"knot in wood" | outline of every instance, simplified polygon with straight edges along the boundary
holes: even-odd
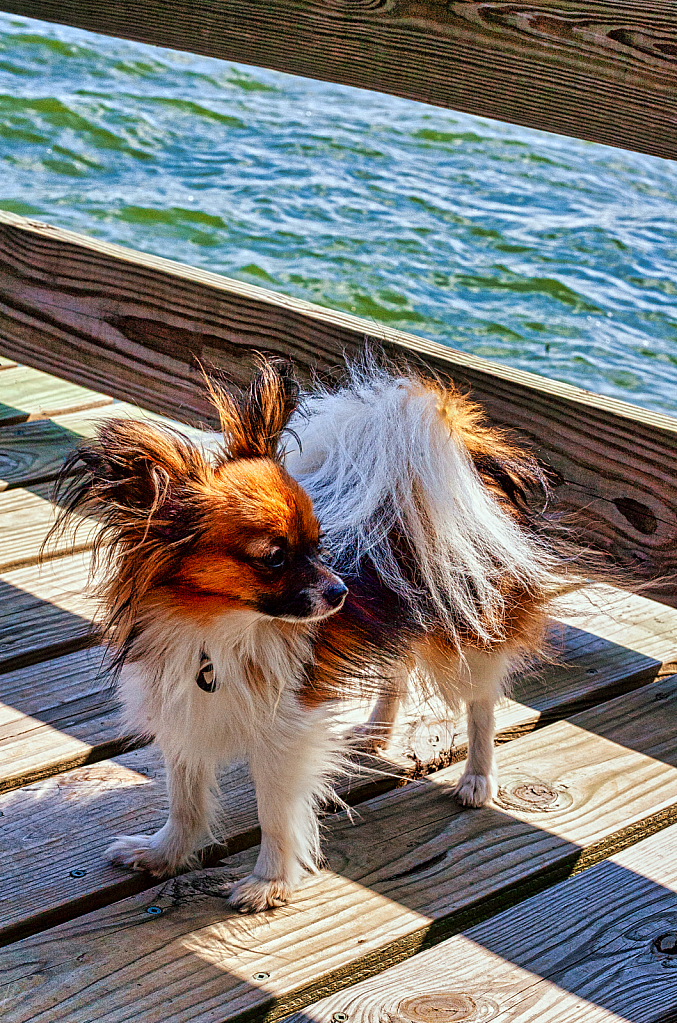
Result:
[[[534,807],[548,806],[557,801],[558,793],[546,784],[541,782],[529,782],[515,786],[512,791],[512,795],[517,799],[526,803]]]
[[[398,1017],[411,1023],[455,1023],[475,1018],[476,1004],[473,998],[469,994],[450,992],[442,992],[421,995],[403,1000],[398,1006]]]
[[[677,931],[670,931],[654,939],[653,943],[653,947],[656,952],[661,955],[666,955],[672,957],[677,957]]]
[[[566,785],[550,783],[534,777],[519,776],[507,778],[501,786],[495,800],[496,805],[510,811],[545,813],[557,812],[572,805],[573,798]]]

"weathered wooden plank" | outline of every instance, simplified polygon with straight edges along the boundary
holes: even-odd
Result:
[[[49,561],[41,566],[30,566],[0,573],[0,673],[10,671],[90,645],[91,641],[91,620],[96,608],[94,599],[86,592],[89,572],[89,558],[85,552]]]
[[[374,2],[272,0],[263,6],[250,0],[129,2],[96,0],[83,6],[75,0],[4,0],[9,11],[118,36],[394,94],[442,106],[665,157],[677,157],[675,137],[664,125],[672,123],[677,77],[674,58],[677,47],[673,5],[667,0],[656,0],[639,6],[626,0],[553,0],[515,5],[498,0],[441,5],[433,0],[381,0]]]
[[[499,741],[506,741],[548,722],[631,690],[671,671],[677,656],[677,612],[640,597],[600,587],[571,601],[570,616],[580,627],[553,622],[553,660],[516,679],[513,698],[500,708],[498,719]],[[106,676],[99,671],[103,653],[85,650],[0,674],[0,698],[6,706],[0,713],[0,791],[14,788],[85,763],[101,760],[132,737],[123,734]],[[444,706],[431,701],[422,706],[414,699],[402,709],[395,737],[384,761],[368,761],[378,775],[383,770],[394,772],[393,786],[400,775],[442,766],[465,756],[467,739],[464,720],[450,721]],[[345,720],[363,721],[368,713],[367,707],[355,704]],[[44,582],[42,598],[49,598],[49,583]],[[604,611],[593,608],[603,598]],[[32,588],[39,577],[29,573]]]
[[[293,357],[303,378],[316,371],[327,377],[338,372],[345,356],[360,352],[366,336],[382,345],[391,356],[410,358],[471,387],[494,421],[518,430],[554,475],[557,511],[577,514],[582,538],[609,552],[637,578],[656,579],[677,572],[677,482],[672,467],[677,459],[677,420],[517,370],[503,367],[373,323],[202,271],[0,212],[0,336],[4,352],[23,361],[185,422],[209,419],[199,364],[226,369],[239,383],[249,379],[256,349]],[[669,604],[677,601],[674,584],[646,591]]]
[[[22,488],[8,489],[0,492],[0,572],[37,563],[42,543],[54,521],[54,507],[50,501],[53,483],[30,484],[30,489]],[[87,549],[91,546],[91,537],[84,519],[76,518],[60,536],[54,538],[44,556],[53,557]],[[81,526],[75,530],[76,522]]]
[[[128,747],[130,738],[122,728],[118,713],[119,707],[111,687],[110,679],[102,671],[103,649],[99,647],[78,651],[1,674],[0,681],[0,793],[82,765],[104,759]]]
[[[323,1000],[288,1018],[286,1023],[325,1023],[347,1018],[353,1023],[379,1023],[388,1019],[399,1023],[504,1018],[516,1023],[608,1023],[609,1019],[661,1023],[676,1018],[677,978],[669,935],[677,935],[677,827],[673,825],[589,870],[370,979]]]
[[[106,679],[97,674],[101,651],[83,651],[0,676],[0,791],[0,813],[4,814],[6,843],[0,857],[0,890],[13,894],[0,905],[0,943],[9,941],[149,886],[149,878],[122,876],[103,860],[102,852],[115,833],[155,830],[163,823],[166,797],[158,750],[148,749],[100,763],[125,741],[113,698],[108,701]],[[516,682],[514,700],[497,715],[501,742],[532,730],[542,721],[570,714],[584,703],[589,706],[648,681],[664,670],[660,657],[673,656],[677,639],[677,613],[639,597],[605,593],[606,612],[584,613],[588,631],[565,629],[557,664],[549,665],[543,674],[527,675]],[[339,786],[341,795],[355,804],[378,791],[395,787],[403,776],[426,773],[465,756],[466,738],[464,721],[450,722],[442,709],[412,703],[401,716],[398,732],[384,759],[368,759],[367,768]],[[257,842],[255,800],[245,772],[236,768],[223,785],[225,837],[232,851]],[[41,820],[50,833],[42,852],[29,837],[35,834],[34,803],[40,798]],[[72,834],[78,833],[78,856],[88,874],[72,880],[64,866],[73,860]],[[365,720],[366,708],[348,706],[338,723]],[[626,647],[602,638],[605,630],[623,630]],[[69,768],[96,762],[96,766],[85,767],[41,781]],[[580,596],[579,622],[587,601]]]
[[[18,365],[14,360],[8,359],[0,355],[0,371],[6,369],[14,368]]]
[[[15,426],[7,426],[0,430],[0,492],[7,489],[37,484],[55,479],[65,457],[82,438],[90,437],[95,434],[98,423],[107,418],[131,418],[161,422],[171,426],[177,426],[174,422],[125,402],[115,402],[104,406],[58,416],[48,419],[22,423]],[[184,425],[183,432],[196,439],[203,439],[198,430]]]
[[[60,380],[50,375],[26,366],[17,366],[0,374],[0,427],[16,424],[36,419],[45,419],[51,416],[103,406],[111,403],[113,399],[67,381]]]
[[[450,798],[450,788],[462,768],[458,765],[360,806],[359,820],[352,824],[344,815],[329,822],[326,848],[331,868],[308,880],[290,907],[246,919],[232,916],[223,900],[224,880],[236,878],[252,868],[254,849],[227,858],[224,869],[195,872],[10,946],[3,953],[0,975],[5,991],[4,1020],[19,1023],[37,1018],[43,1023],[120,1023],[133,1017],[141,1023],[170,1023],[244,1019],[250,1012],[274,1020],[362,977],[412,955],[423,943],[443,940],[475,915],[486,915],[524,893],[528,885],[542,886],[595,861],[677,819],[677,753],[673,742],[677,718],[677,678],[668,679],[503,746],[498,755],[504,782],[496,807],[461,811]],[[157,917],[146,912],[150,905],[163,911]]]

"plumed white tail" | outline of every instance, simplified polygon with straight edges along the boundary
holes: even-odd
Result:
[[[364,559],[370,560],[384,583],[408,603],[419,624],[427,630],[443,628],[458,647],[460,634],[472,633],[483,643],[501,642],[505,637],[503,582],[514,579],[531,594],[542,597],[561,589],[560,560],[543,541],[523,530],[483,484],[445,402],[445,392],[412,377],[394,377],[368,362],[352,367],[348,384],[334,393],[321,389],[306,397],[307,421],[297,417],[291,425],[301,439],[302,451],[289,451],[286,466],[310,494],[338,571],[348,574],[357,572]],[[397,535],[404,537],[417,565],[416,584],[402,572],[391,542]]]

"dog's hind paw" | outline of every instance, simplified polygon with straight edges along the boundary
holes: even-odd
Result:
[[[474,807],[480,807],[491,801],[497,795],[497,782],[494,776],[463,774],[451,792],[462,805]]]
[[[387,747],[391,738],[391,728],[377,723],[366,722],[352,727],[347,737],[356,750],[371,753],[378,753]]]
[[[158,877],[163,877],[173,874],[177,868],[174,864],[170,864],[160,848],[154,843],[155,836],[147,835],[135,835],[133,836],[121,836],[107,848],[105,855],[113,863],[139,871],[147,871]]]
[[[235,884],[229,896],[229,903],[241,913],[260,912],[264,910],[285,905],[291,896],[291,889],[286,883],[276,879],[270,880],[252,874]]]

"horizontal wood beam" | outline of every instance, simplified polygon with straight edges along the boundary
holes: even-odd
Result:
[[[641,580],[654,580],[677,571],[677,420],[564,384],[484,360],[371,322],[154,256],[126,249],[4,212],[0,214],[0,350],[6,356],[187,423],[209,422],[210,410],[204,396],[200,366],[225,369],[237,383],[249,380],[256,350],[293,358],[302,379],[316,373],[330,378],[340,372],[345,354],[355,357],[367,339],[382,345],[387,353],[447,375],[472,392],[494,422],[517,430],[552,473],[558,511],[577,514],[582,535]],[[649,587],[645,593],[667,603],[676,602],[674,585]]]
[[[121,37],[384,92],[441,106],[668,158],[677,158],[675,99],[677,92],[677,25],[673,0],[582,0],[543,0],[539,3],[416,0],[232,0],[24,0],[2,0],[5,11]]]

